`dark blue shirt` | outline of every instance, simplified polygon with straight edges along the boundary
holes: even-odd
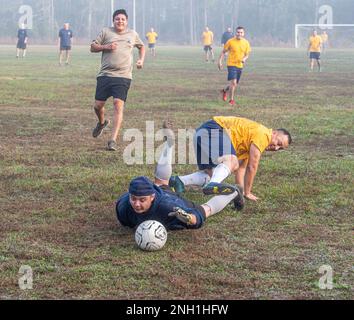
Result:
[[[27,33],[26,29],[19,29],[18,32],[18,36],[17,34],[18,40],[18,41],[24,43],[24,42],[27,37]]]
[[[205,219],[205,218],[201,212],[195,208],[187,207],[187,202],[182,198],[178,197],[178,195],[163,191],[162,189],[155,185],[154,184],[155,191],[155,198],[150,209],[146,213],[140,214],[135,212],[132,207],[129,200],[129,193],[126,193],[117,200],[116,209],[117,218],[122,225],[134,228],[144,221],[149,220],[156,220],[162,223],[168,230],[189,229],[196,229],[201,227]],[[195,215],[197,219],[196,225],[189,226],[175,217],[168,217],[168,214],[173,211],[173,207],[179,207],[183,209],[187,212]]]
[[[224,45],[227,41],[233,37],[234,37],[233,33],[231,32],[225,31],[227,32],[224,32],[222,36],[221,43],[222,44]]]
[[[71,39],[73,36],[73,34],[71,30],[69,29],[67,30],[63,28],[59,31],[60,45],[62,47],[71,46]]]

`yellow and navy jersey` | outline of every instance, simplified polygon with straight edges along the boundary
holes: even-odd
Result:
[[[251,144],[253,144],[258,148],[261,153],[266,149],[271,141],[272,129],[269,129],[262,125],[256,122],[245,118],[237,117],[232,117],[216,116],[212,119],[219,124],[228,134],[232,143],[232,144],[236,151],[237,157],[240,160],[244,160],[249,158],[249,155]]]
[[[227,41],[224,46],[224,50],[229,52],[227,63],[227,66],[234,66],[239,68],[243,68],[243,64],[242,61],[245,56],[249,55],[250,51],[251,53],[251,48],[249,42],[245,39],[238,39],[234,37]]]
[[[210,31],[207,31],[203,32],[202,37],[203,44],[204,46],[211,45],[213,42],[213,32],[209,30]]]
[[[322,39],[321,37],[317,35],[318,36],[311,36],[309,39],[310,46],[309,51],[312,52],[320,52],[321,50]]]
[[[158,37],[158,34],[155,32],[148,32],[146,35],[146,39],[147,39],[149,44],[155,44]]]

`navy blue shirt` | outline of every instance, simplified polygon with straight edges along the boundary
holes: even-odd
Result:
[[[224,45],[227,41],[233,37],[234,37],[232,32],[225,31],[227,32],[224,32],[222,36],[221,43],[222,44]]]
[[[150,209],[146,212],[141,214],[135,212],[132,207],[129,200],[129,193],[126,193],[117,200],[116,207],[116,212],[118,220],[123,226],[127,226],[133,228],[137,226],[144,221],[149,220],[156,220],[162,223],[168,230],[189,229],[196,229],[201,227],[205,219],[204,215],[200,211],[195,208],[190,208],[185,200],[172,193],[163,191],[162,189],[155,185],[154,184],[155,192],[155,198]],[[187,212],[195,215],[197,219],[196,225],[187,225],[175,217],[168,217],[168,214],[173,211],[173,207],[179,207],[183,209]]]
[[[71,30],[69,29],[67,30],[63,28],[59,31],[60,45],[62,47],[72,46],[71,45],[71,39],[73,36],[73,34]]]
[[[19,29],[18,32],[18,36],[17,34],[18,40],[19,42],[24,43],[24,42],[27,37],[27,33],[26,29]]]

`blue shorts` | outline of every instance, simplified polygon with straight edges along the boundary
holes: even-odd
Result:
[[[242,68],[240,68],[233,66],[228,66],[228,81],[236,79],[237,81],[237,83],[239,83],[241,76],[242,72]]]
[[[199,170],[212,169],[218,165],[217,159],[224,155],[229,155],[231,154],[236,156],[236,152],[228,135],[224,129],[218,124],[213,120],[209,120],[203,124],[197,129],[193,140],[195,153]]]
[[[148,48],[155,48],[155,43],[149,43],[148,46]]]
[[[320,60],[320,52],[310,52],[310,59],[313,59]]]
[[[205,53],[206,52],[210,51],[211,53],[212,49],[211,45],[205,45],[204,48]]]

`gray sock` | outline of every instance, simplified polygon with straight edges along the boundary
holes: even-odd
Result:
[[[209,200],[206,204],[206,205],[210,207],[211,211],[210,216],[211,216],[223,210],[238,194],[238,193],[236,190],[235,192],[229,195],[221,195],[215,196]]]

